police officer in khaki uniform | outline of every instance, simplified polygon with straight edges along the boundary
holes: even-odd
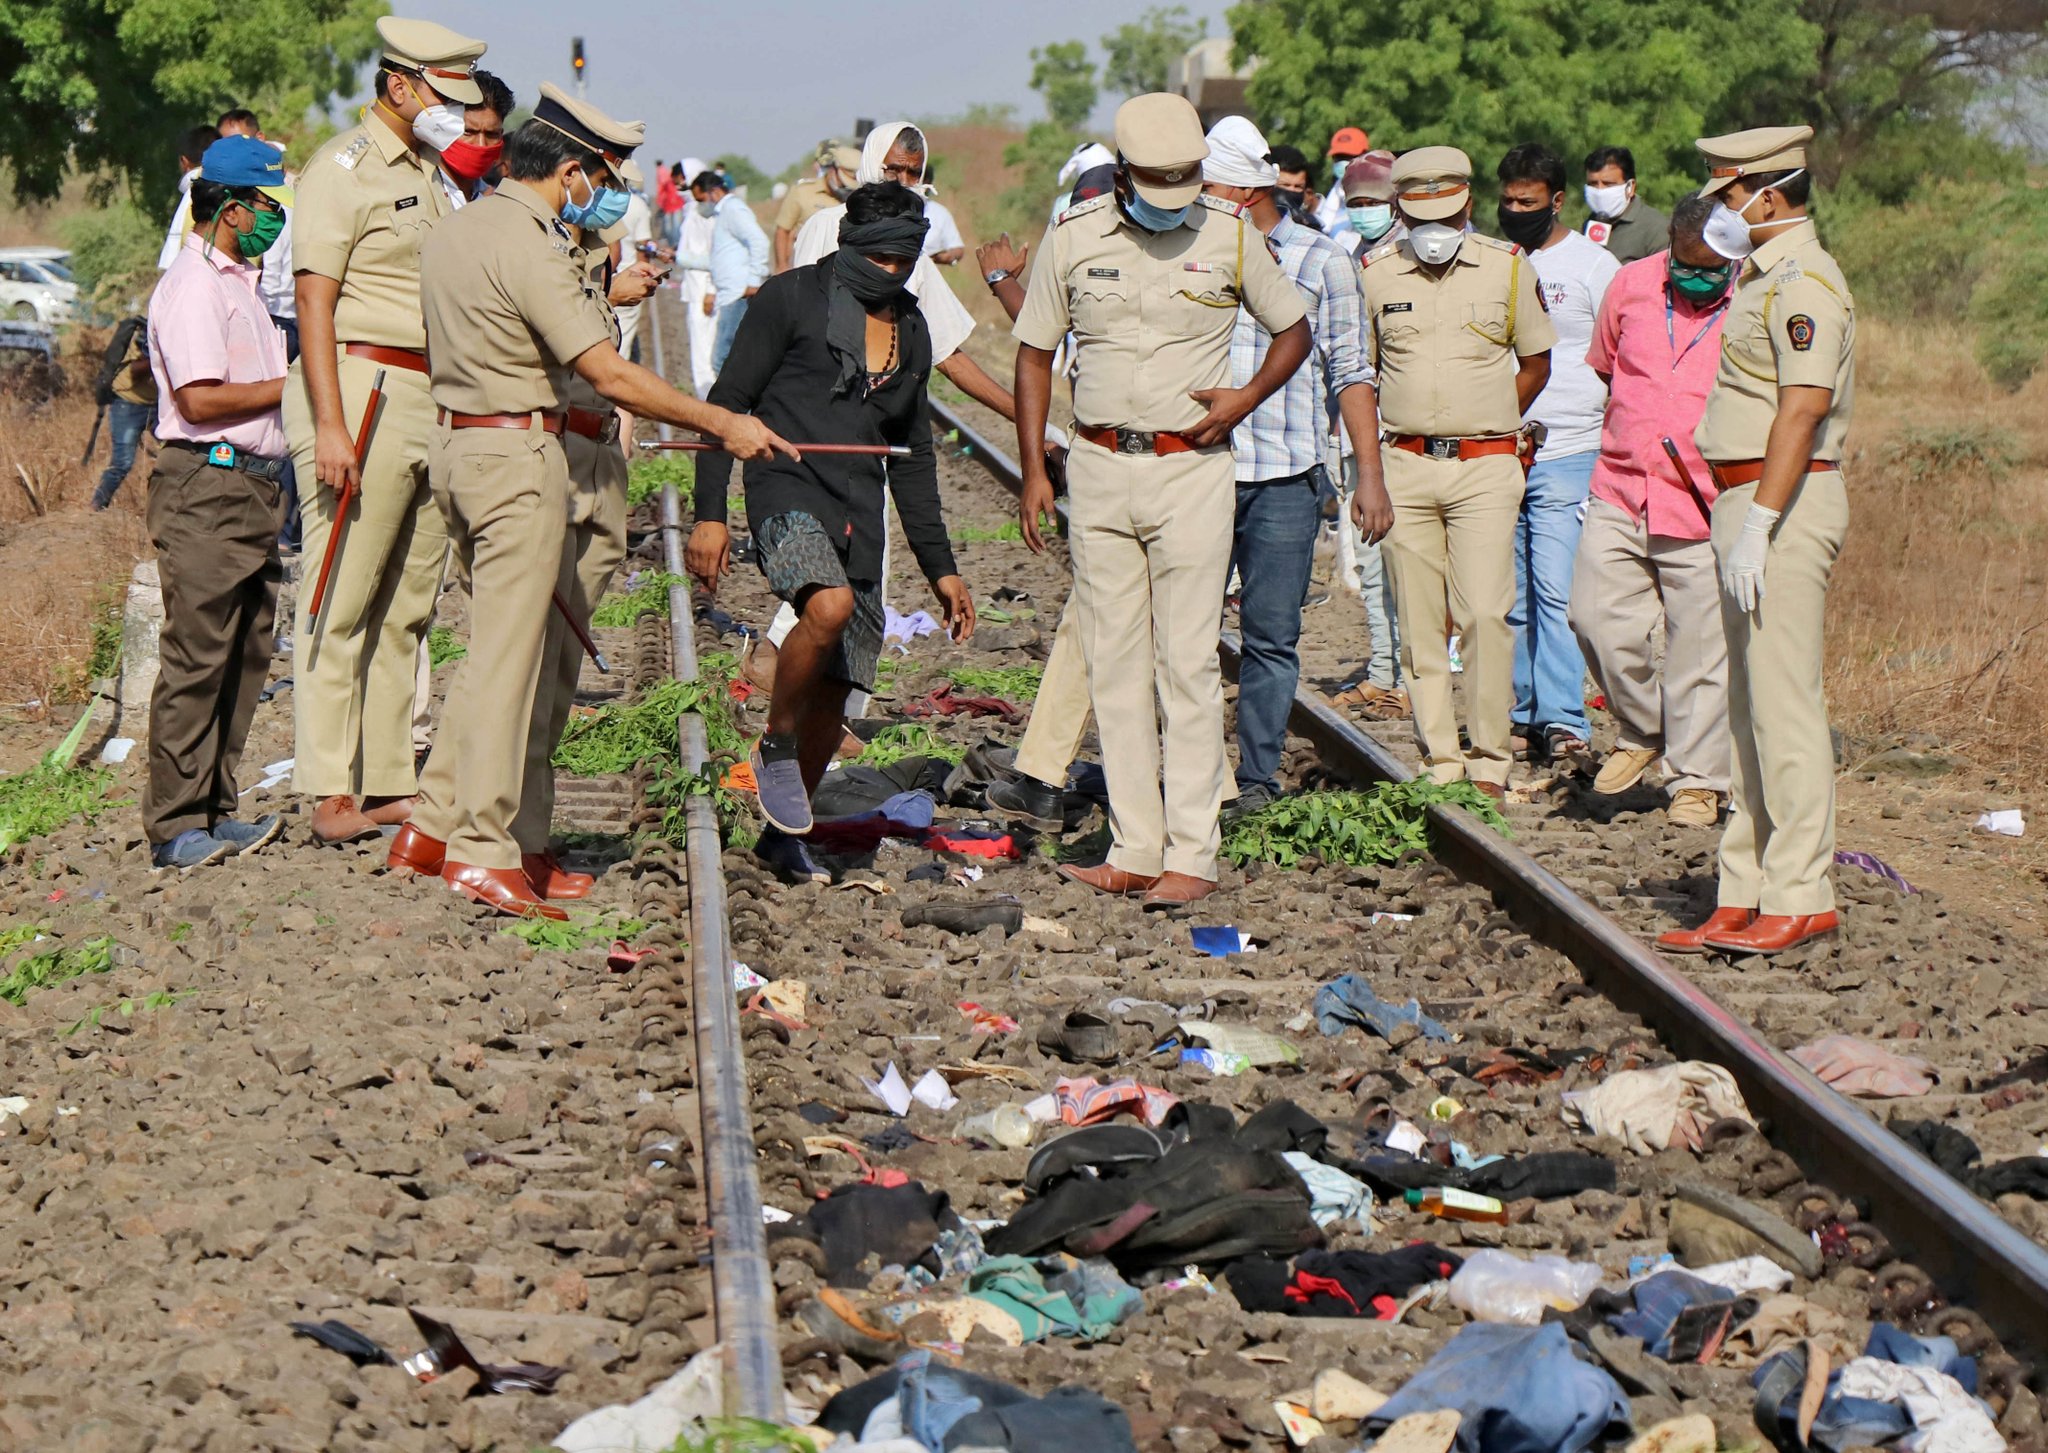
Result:
[[[524,797],[527,753],[556,590],[576,590],[567,537],[571,486],[564,446],[566,378],[576,371],[613,405],[716,437],[737,457],[753,459],[785,444],[757,421],[690,399],[618,354],[601,298],[594,294],[565,216],[588,218],[598,201],[605,142],[566,111],[549,121],[532,120],[507,141],[504,185],[436,228],[422,248],[421,279],[436,420],[429,457],[434,493],[474,595],[471,647],[450,693],[444,730],[422,778],[417,809],[390,849],[392,867],[440,877],[457,891],[510,915],[565,918],[534,891],[514,824]]]
[[[1017,419],[1025,480],[1021,508],[1027,542],[1039,549],[1039,519],[1054,503],[1043,452],[1053,353],[1070,328],[1075,336],[1075,440],[1068,461],[1073,590],[1092,702],[1105,753],[1114,846],[1105,865],[1059,871],[1102,892],[1144,894],[1146,908],[1174,909],[1205,896],[1217,886],[1218,814],[1227,779],[1220,671],[1216,650],[1236,512],[1231,430],[1305,362],[1311,345],[1303,301],[1238,206],[1200,194],[1207,142],[1195,108],[1182,97],[1157,92],[1128,99],[1116,114],[1116,191],[1066,211],[1045,234],[1015,329]],[[1265,364],[1244,388],[1229,388],[1228,346],[1240,303],[1274,336]],[[1164,709],[1164,794],[1155,685]]]
[[[361,125],[329,142],[308,165],[298,185],[293,257],[302,352],[287,381],[282,412],[300,484],[305,569],[295,625],[295,787],[317,801],[312,826],[316,839],[333,844],[367,837],[410,814],[416,783],[412,737],[415,666],[441,580],[448,537],[428,482],[427,449],[432,423],[419,286],[420,238],[451,210],[435,157],[463,133],[465,106],[484,100],[472,71],[486,46],[432,22],[385,17],[376,23],[383,45],[373,101]],[[349,478],[360,484],[316,625],[309,617],[314,580],[329,547],[340,490]],[[386,373],[383,397],[360,469],[354,446],[374,377]]]
[[[855,177],[861,162],[861,148],[831,142],[820,150],[818,175],[801,179],[792,185],[782,199],[775,217],[772,241],[774,271],[778,273],[789,269],[793,262],[795,239],[807,221],[819,212],[842,204],[855,185]]]
[[[1720,199],[1703,232],[1706,245],[1738,264],[1716,381],[1694,437],[1721,490],[1713,508],[1712,539],[1722,578],[1722,615],[1729,653],[1729,716],[1733,740],[1732,809],[1720,848],[1718,908],[1700,928],[1665,934],[1658,942],[1666,951],[1770,955],[1837,932],[1830,872],[1835,847],[1833,750],[1823,694],[1823,621],[1830,574],[1846,534],[1850,511],[1841,466],[1853,400],[1855,322],[1853,297],[1837,263],[1821,246],[1808,212],[1807,126],[1758,128],[1696,142],[1711,172],[1703,193]]]
[[[1469,780],[1496,800],[1504,798],[1510,763],[1513,640],[1506,619],[1514,595],[1513,532],[1524,489],[1522,417],[1547,382],[1554,331],[1540,298],[1534,266],[1516,246],[1465,230],[1472,206],[1469,158],[1455,147],[1430,145],[1401,155],[1392,166],[1395,207],[1408,233],[1365,254],[1365,305],[1378,384],[1384,474],[1396,521],[1382,548],[1393,570],[1404,673],[1408,679],[1417,737],[1432,781]],[[1460,743],[1444,623],[1448,615],[1463,642],[1468,751]]]

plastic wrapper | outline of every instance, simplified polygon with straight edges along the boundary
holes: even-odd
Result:
[[[1482,1249],[1471,1254],[1449,1282],[1450,1302],[1476,1320],[1527,1326],[1539,1325],[1546,1307],[1566,1311],[1578,1308],[1603,1281],[1605,1274],[1597,1264],[1572,1262],[1558,1256],[1540,1256],[1524,1259],[1496,1249]]]

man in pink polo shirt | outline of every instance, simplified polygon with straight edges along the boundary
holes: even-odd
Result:
[[[282,568],[276,541],[281,517],[281,476],[289,453],[279,408],[287,365],[284,339],[257,291],[261,257],[282,230],[286,212],[269,190],[286,185],[276,150],[253,138],[234,135],[209,146],[189,196],[193,226],[151,298],[148,347],[160,397],[156,434],[164,445],[150,479],[146,520],[157,555],[164,603],[160,673],[152,696],[143,818],[155,868],[185,871],[264,845],[282,830],[275,814],[247,823],[235,820],[236,768],[272,658],[274,614]]]
[[[1669,249],[1623,266],[1607,290],[1586,361],[1610,388],[1600,447],[1575,565],[1568,619],[1619,728],[1618,742],[1595,781],[1596,790],[1615,795],[1634,785],[1663,756],[1667,767],[1671,822],[1711,828],[1720,816],[1731,776],[1726,647],[1708,519],[1717,489],[1692,439],[1716,375],[1733,268],[1701,241],[1712,198],[1689,197],[1673,211]],[[1651,640],[1661,617],[1665,643],[1661,682]],[[1666,440],[1678,449],[1678,463],[1666,452]]]

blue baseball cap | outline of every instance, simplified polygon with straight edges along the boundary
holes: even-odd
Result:
[[[209,145],[203,155],[200,174],[202,179],[233,187],[256,188],[281,188],[287,183],[279,152],[266,142],[252,137],[237,135],[222,138]]]

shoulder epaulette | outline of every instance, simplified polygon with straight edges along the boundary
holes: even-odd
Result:
[[[1247,215],[1246,209],[1241,205],[1211,194],[1204,193],[1199,196],[1200,203],[1211,210],[1220,212],[1233,218],[1241,219]]]
[[[1106,193],[1069,207],[1058,216],[1054,225],[1061,225],[1071,220],[1100,210],[1114,201],[1113,193]]]
[[[1516,244],[1481,233],[1475,232],[1467,234],[1468,240],[1475,240],[1510,255],[1521,255],[1524,251]]]
[[[354,170],[373,142],[367,131],[358,130],[353,140],[347,145],[333,154],[333,161],[344,170]]]
[[[1399,239],[1382,244],[1366,252],[1361,259],[1361,266],[1369,266],[1371,263],[1397,254],[1399,250]]]

